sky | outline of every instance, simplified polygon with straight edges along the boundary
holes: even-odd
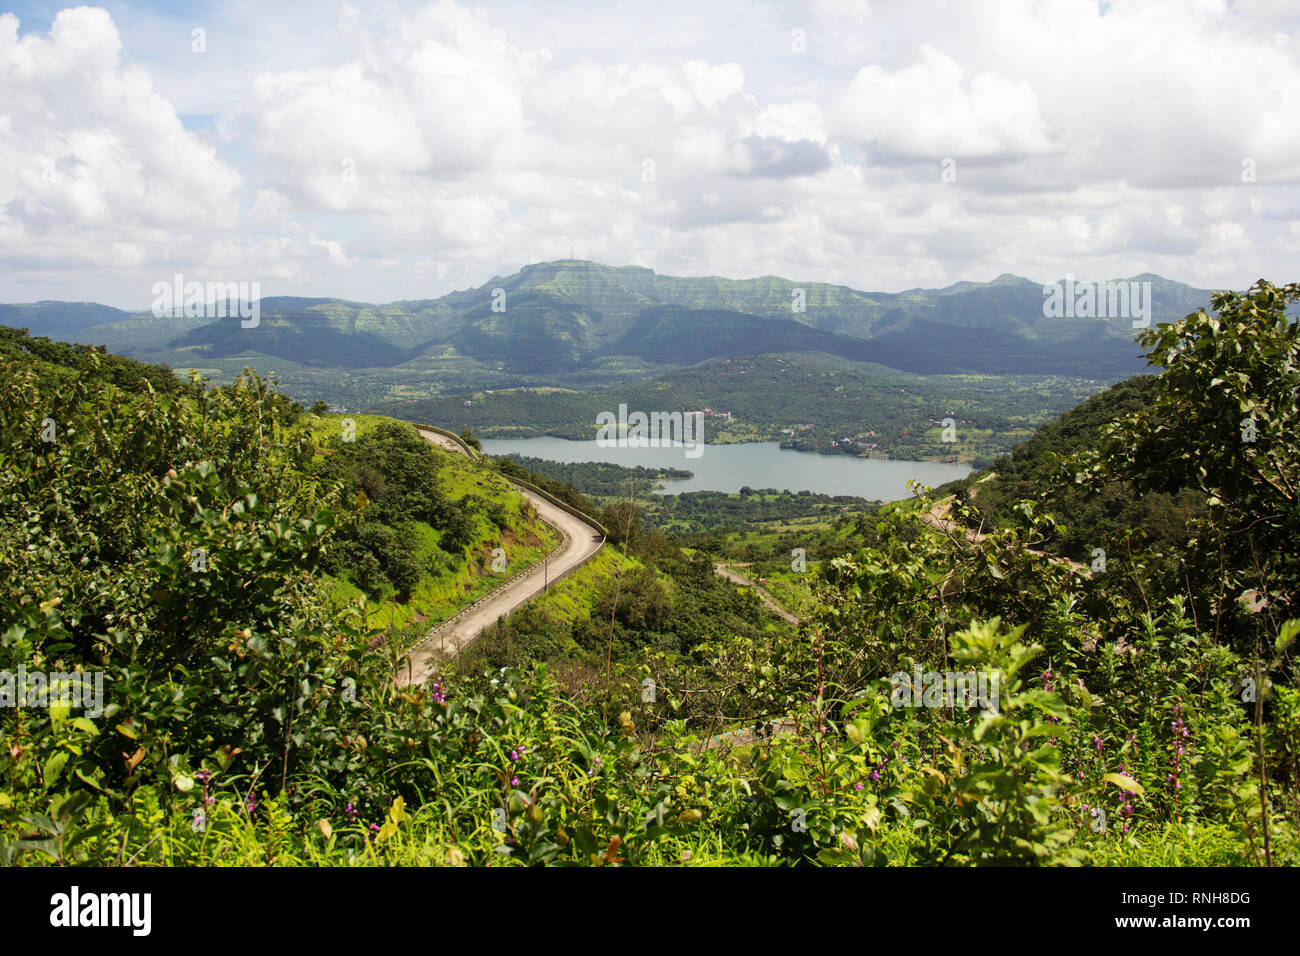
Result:
[[[1039,281],[1117,278],[1152,272],[1204,288],[1245,288],[1257,279],[1300,280],[1300,4],[1292,0],[811,0],[805,3],[714,2],[272,3],[237,0],[227,3],[117,3],[95,8],[21,2],[0,16],[0,301],[77,300],[145,310],[157,281],[258,281],[262,295],[328,296],[375,302],[434,297],[514,273],[526,263],[573,257],[679,275],[776,276],[889,292],[1018,274]]]

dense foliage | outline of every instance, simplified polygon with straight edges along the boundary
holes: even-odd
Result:
[[[608,551],[613,589],[573,576],[547,600],[586,593],[583,611],[560,622],[539,600],[519,633],[562,626],[589,666],[564,675],[489,633],[480,654],[514,653],[514,662],[449,670],[421,688],[395,686],[393,657],[355,615],[326,601],[319,572],[357,537],[373,500],[386,521],[436,517],[443,504],[421,476],[416,449],[393,429],[320,467],[313,441],[290,423],[301,413],[253,374],[225,388],[119,388],[97,352],[38,357],[27,348],[0,355],[0,672],[102,675],[103,709],[27,701],[0,709],[0,851],[5,862],[176,863],[404,862],[577,864],[790,863],[856,864],[1296,863],[1300,804],[1300,701],[1291,660],[1296,616],[1297,340],[1284,311],[1300,288],[1260,285],[1244,296],[1216,298],[1217,318],[1199,313],[1143,337],[1161,371],[1142,407],[1105,427],[1097,448],[1075,456],[1059,479],[1090,491],[1125,482],[1135,495],[1193,489],[1204,503],[1177,555],[1182,591],[1162,579],[1155,558],[1135,539],[1117,567],[1092,571],[1041,552],[1057,525],[1039,501],[1019,502],[1021,521],[974,535],[979,500],[948,502],[955,525],[934,521],[931,498],[866,515],[819,568],[812,608],[798,629],[774,622],[751,595],[717,579],[710,555],[690,552],[615,509],[604,522],[624,531]],[[917,686],[918,699],[898,697],[916,670],[998,679],[979,706]],[[718,729],[758,726],[736,749],[711,739]]]
[[[444,494],[438,478],[440,455],[409,428],[394,422],[350,442],[331,443],[328,454],[314,471],[326,483],[337,482],[347,497],[365,504],[364,519],[343,533],[325,568],[347,577],[370,595],[382,595],[388,588],[405,598],[431,565],[420,556],[417,523],[440,530],[439,546],[451,555],[460,556],[472,537],[472,501],[453,502]]]
[[[1057,525],[1048,531],[1040,546],[1074,560],[1091,563],[1094,549],[1101,548],[1109,554],[1124,555],[1135,542],[1162,559],[1166,571],[1172,574],[1175,566],[1168,560],[1185,544],[1187,523],[1204,514],[1205,497],[1190,486],[1171,481],[1163,489],[1137,494],[1130,481],[1115,479],[1095,489],[1073,483],[1074,472],[1065,467],[1068,458],[1090,450],[1101,439],[1102,429],[1113,421],[1150,406],[1159,387],[1154,375],[1141,375],[1118,384],[1097,395],[1043,427],[1009,454],[996,459],[989,467],[940,489],[974,505],[980,525],[1026,525],[1018,503],[1027,500],[1038,501],[1056,517]]]

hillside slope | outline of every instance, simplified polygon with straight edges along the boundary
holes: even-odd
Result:
[[[1205,496],[1190,488],[1137,494],[1124,482],[1115,482],[1097,496],[1074,484],[1071,457],[1101,445],[1103,429],[1115,420],[1149,407],[1158,385],[1155,376],[1143,375],[1116,384],[1037,429],[1032,436],[985,468],[938,490],[970,500],[984,524],[1001,527],[1025,526],[1025,516],[1015,507],[1019,501],[1038,501],[1040,510],[1054,515],[1060,526],[1043,544],[1047,550],[1072,560],[1092,563],[1095,548],[1116,554],[1139,542],[1157,554],[1171,555],[1181,551],[1191,533],[1189,523],[1206,515]]]

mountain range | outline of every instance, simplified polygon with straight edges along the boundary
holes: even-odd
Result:
[[[372,304],[328,298],[270,297],[261,300],[258,326],[244,329],[239,320],[133,313],[93,303],[44,302],[0,306],[0,324],[27,328],[32,334],[108,347],[111,351],[186,368],[242,358],[255,367],[288,363],[307,368],[416,370],[436,364],[464,362],[524,376],[561,375],[629,361],[650,374],[713,359],[772,353],[816,352],[916,373],[1064,374],[1116,379],[1144,369],[1128,319],[1046,318],[1042,284],[1009,274],[984,283],[960,282],[945,288],[882,293],[770,276],[747,280],[659,275],[651,269],[570,259],[528,265],[516,273],[434,299]],[[1124,281],[1151,282],[1152,322],[1170,321],[1208,305],[1211,292],[1145,273]]]

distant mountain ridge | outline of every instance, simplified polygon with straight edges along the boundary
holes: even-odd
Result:
[[[0,324],[27,327],[32,334],[102,345],[124,354],[180,365],[245,356],[278,358],[318,368],[397,368],[432,357],[464,357],[518,372],[572,371],[627,356],[664,367],[684,367],[707,359],[764,353],[813,351],[920,373],[981,372],[1125,376],[1145,367],[1126,319],[1046,318],[1042,285],[1007,273],[987,283],[960,282],[943,289],[882,293],[771,276],[741,280],[661,275],[643,266],[613,266],[573,259],[527,265],[513,274],[435,299],[373,304],[325,298],[271,297],[262,300],[259,326],[243,329],[238,319],[163,318],[87,303],[47,302],[0,306]],[[1151,282],[1153,322],[1172,321],[1209,304],[1210,292],[1146,273],[1127,281]]]
[[[133,313],[96,303],[43,300],[38,302],[25,304],[0,304],[0,324],[15,328],[27,326],[33,335],[39,335],[57,339],[75,335],[93,327],[110,324],[130,319]]]

